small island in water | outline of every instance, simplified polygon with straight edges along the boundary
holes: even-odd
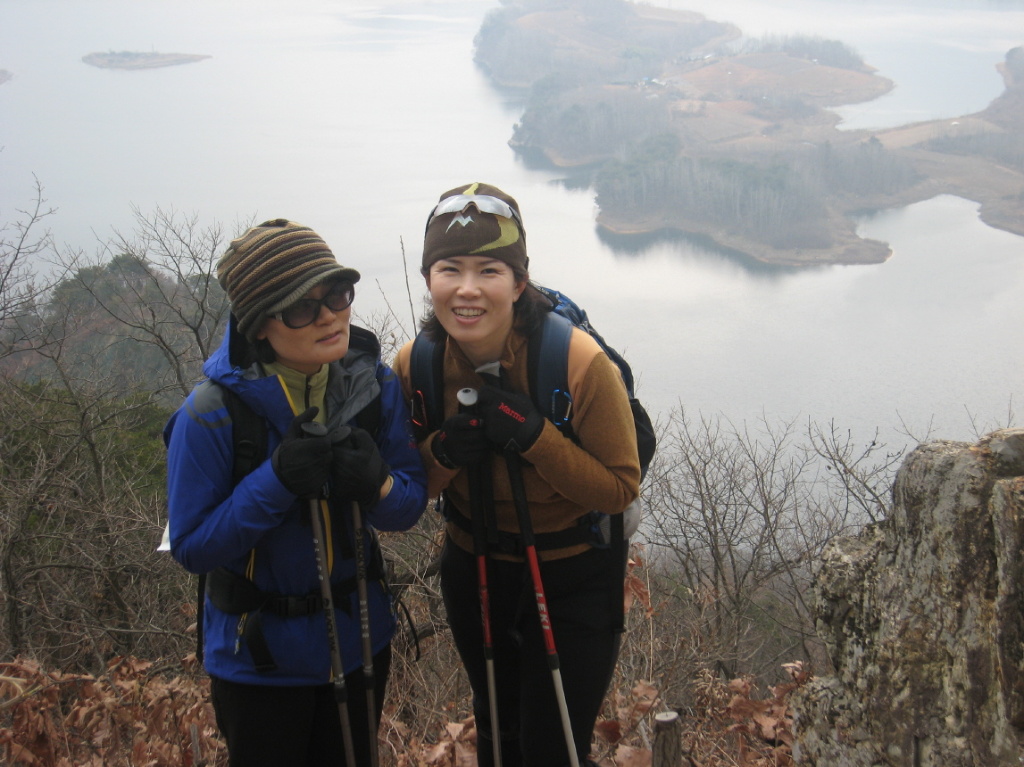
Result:
[[[179,65],[195,62],[212,57],[208,55],[152,52],[111,51],[106,53],[94,52],[82,57],[84,63],[101,68],[120,69],[145,69]]]

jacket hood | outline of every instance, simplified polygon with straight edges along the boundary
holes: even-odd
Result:
[[[207,378],[234,391],[254,412],[268,418],[282,434],[291,422],[292,410],[284,390],[276,376],[267,376],[257,361],[252,344],[238,331],[236,318],[231,314],[221,344],[204,363],[203,371]],[[338,384],[329,386],[329,391],[338,399],[330,404],[341,422],[346,422],[371,401],[380,391],[375,375],[380,361],[380,344],[372,332],[350,324],[349,352],[339,362],[331,363],[330,376]]]
[[[255,361],[255,350],[238,330],[237,319],[232,312],[229,317],[224,336],[219,346],[203,364],[203,372],[207,378],[236,392],[254,412],[272,419],[272,414],[281,411],[281,402],[286,404],[285,410],[290,411],[287,400],[276,378],[265,376],[259,363]]]

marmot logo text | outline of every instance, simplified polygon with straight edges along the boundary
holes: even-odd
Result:
[[[520,423],[525,422],[525,417],[512,410],[508,405],[504,403],[499,403],[498,409],[502,412],[520,422]]]

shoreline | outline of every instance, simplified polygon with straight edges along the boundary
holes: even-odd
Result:
[[[599,211],[596,222],[598,227],[615,236],[648,236],[666,232],[684,239],[690,237],[706,239],[712,246],[767,265],[785,267],[797,267],[839,265],[867,265],[884,263],[892,256],[892,250],[886,242],[858,237],[853,226],[833,231],[838,240],[833,246],[823,249],[799,248],[777,249],[756,241],[682,219],[677,215],[667,212],[649,218],[642,222],[634,220],[617,220]]]
[[[834,244],[822,249],[778,249],[758,240],[731,233],[697,220],[688,220],[676,210],[646,210],[639,214],[635,211],[599,210],[595,222],[600,229],[617,236],[642,236],[668,232],[707,239],[716,246],[767,265],[786,266],[856,265],[884,263],[891,255],[889,244],[857,237],[853,217],[860,211],[902,208],[946,194],[977,202],[979,219],[989,227],[1024,237],[1024,218],[1019,201],[1024,193],[1024,174],[979,155],[957,155],[926,148],[928,139],[957,131],[976,135],[1007,130],[995,115],[1002,102],[1017,105],[1021,86],[1004,72],[1007,90],[986,109],[971,115],[920,122],[881,130],[840,132],[835,128],[839,118],[824,112],[816,125],[805,125],[803,132],[788,131],[773,140],[763,136],[737,136],[736,145],[781,147],[796,140],[832,143],[836,146],[874,138],[895,155],[909,160],[923,175],[914,185],[888,194],[840,195],[828,207],[829,228]],[[553,168],[569,171],[590,165],[557,155],[550,147],[532,147]],[[601,157],[587,158],[595,166],[600,164]]]

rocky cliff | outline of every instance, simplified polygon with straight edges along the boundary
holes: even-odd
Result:
[[[823,556],[816,582],[816,615],[819,633],[826,643],[835,668],[834,676],[820,677],[803,689],[794,702],[797,764],[824,767],[874,767],[884,765],[967,767],[1024,764],[1024,555],[1024,428],[994,432],[975,444],[939,441],[922,445],[907,457],[896,478],[892,518],[864,530],[859,536],[836,541]]]

